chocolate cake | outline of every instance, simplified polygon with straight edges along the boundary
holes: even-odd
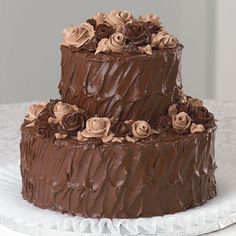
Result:
[[[150,14],[136,19],[129,11],[113,11],[109,13],[99,13],[78,26],[70,26],[63,31],[64,37],[61,47],[62,58],[61,65],[61,79],[59,84],[60,100],[52,100],[31,105],[21,127],[22,137],[20,146],[21,154],[22,192],[24,199],[38,207],[84,217],[103,218],[131,218],[159,216],[178,212],[201,205],[216,195],[214,147],[216,126],[213,114],[207,110],[202,101],[184,94],[181,78],[181,55],[183,47],[176,38],[168,33],[161,24],[158,16]]]

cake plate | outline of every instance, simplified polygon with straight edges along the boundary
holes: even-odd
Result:
[[[79,217],[75,217],[37,208],[23,199],[21,195],[21,180],[19,168],[19,146],[20,136],[19,127],[29,105],[28,103],[22,104],[0,105],[0,118],[1,122],[0,127],[1,134],[0,139],[0,223],[8,227],[27,234],[36,236],[43,235],[61,235],[66,236],[81,235],[85,236],[98,235],[145,235],[170,236],[187,235],[191,236],[204,234],[224,228],[236,222],[236,102],[216,102],[207,100],[205,104],[215,115],[218,120],[218,126],[216,144],[216,159],[218,167],[216,174],[218,196],[213,199],[202,206],[182,212],[162,217],[143,218],[133,219],[91,219]]]

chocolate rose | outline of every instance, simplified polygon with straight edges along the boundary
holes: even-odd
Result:
[[[79,141],[83,141],[88,139],[91,138],[98,138],[102,139],[103,142],[107,142],[111,141],[114,135],[113,134],[110,130],[111,126],[111,122],[109,118],[106,118],[95,117],[88,119],[86,123],[86,127],[82,132],[78,132],[78,137],[77,137]]]
[[[152,22],[144,22],[144,25],[149,33],[152,35],[152,34],[156,34],[160,31],[161,27],[158,25]]]
[[[115,34],[115,30],[109,25],[104,23],[102,24],[100,24],[96,26],[95,31],[95,36],[100,40],[104,38],[109,38],[114,32]]]
[[[104,53],[113,52],[122,52],[125,46],[125,38],[123,34],[118,32],[111,35],[109,39],[105,38],[101,40],[98,44],[98,46],[96,50],[95,55],[101,52],[106,52]]]
[[[153,34],[152,37],[151,44],[153,48],[157,48],[161,49],[168,48],[174,48],[176,47],[178,42],[176,38],[167,33],[167,32],[163,30],[159,32],[157,33],[159,34]]]
[[[108,48],[113,52],[122,52],[125,45],[125,38],[123,34],[118,32],[116,33],[115,33],[110,37],[108,42],[107,43]]]
[[[132,128],[132,133],[135,138],[141,139],[146,138],[150,136],[152,132],[152,130],[149,124],[145,121],[138,121],[134,122],[131,126]]]
[[[127,120],[129,121],[125,121],[125,125],[131,129],[131,134],[127,134],[125,138],[126,140],[126,141],[134,143],[140,140],[140,139],[144,139],[148,137],[152,134],[156,134],[159,133],[155,130],[151,129],[150,125],[145,121],[141,120],[139,121]]]
[[[135,23],[130,23],[125,25],[122,32],[125,36],[127,41],[132,43],[137,46],[141,46],[145,45],[145,44],[147,37],[147,32],[146,28],[143,23],[137,22],[133,22]]]
[[[202,124],[198,124],[192,123],[191,128],[190,126],[190,131],[192,134],[200,132],[203,132],[205,129],[203,125]]]
[[[187,113],[183,112],[182,112],[178,114],[174,116],[173,115],[172,121],[172,125],[175,130],[179,131],[183,131],[187,130],[190,126],[191,122],[191,118],[190,117]]]
[[[194,123],[199,124],[203,124],[206,128],[214,125],[214,118],[213,114],[209,112],[207,108],[203,107],[194,107],[190,110],[190,114]]]
[[[63,31],[64,39],[63,44],[68,45],[66,46],[71,45],[78,48],[82,46],[87,42],[93,38],[94,34],[94,29],[92,25],[88,23],[83,23],[78,26],[74,26],[68,27]]]
[[[36,132],[37,136],[38,136],[42,138],[49,138],[53,137],[55,133],[55,129],[52,125],[47,122],[42,122],[44,123],[37,124]]]
[[[84,113],[78,112],[74,112],[66,115],[62,118],[61,124],[63,129],[67,132],[71,134],[76,134],[78,131],[82,131],[83,130],[85,126],[85,122],[86,118]]]
[[[97,24],[95,19],[91,18],[92,19],[88,19],[86,22],[92,25],[95,30]]]
[[[159,27],[161,27],[160,18],[159,16],[152,14],[148,14],[144,16],[140,16],[139,19],[139,21],[144,22],[149,22],[153,23]]]
[[[110,12],[112,13],[107,14],[105,20],[108,23],[115,29],[119,28],[128,23],[132,23],[136,20],[134,18],[129,11],[120,11],[114,10]]]
[[[64,103],[60,101],[61,102],[56,103],[56,104],[53,109],[53,111],[55,118],[50,117],[49,122],[54,123],[61,123],[62,120],[65,115],[72,113],[76,111],[81,111],[81,112],[83,111],[79,109],[76,105],[72,105],[65,103]]]
[[[177,105],[177,109],[178,113],[183,112],[184,112],[188,114],[189,114],[191,107],[189,104],[185,103],[178,103]]]
[[[30,122],[32,122],[36,119],[37,119],[40,113],[45,109],[47,104],[43,102],[42,102],[38,104],[34,104],[30,106],[28,110],[28,114],[25,119]]]

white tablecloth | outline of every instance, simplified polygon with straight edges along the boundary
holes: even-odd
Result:
[[[208,234],[205,236],[235,236],[236,234],[236,224],[233,225],[223,230]],[[0,225],[0,236],[28,236],[28,235],[14,231],[10,229],[5,227],[5,226]],[[53,235],[49,235],[47,236],[51,236]],[[46,236],[45,234],[44,236]]]
[[[4,132],[8,132],[8,127],[16,130],[12,138],[19,141],[20,137],[20,132],[19,128],[25,114],[30,103],[20,103],[22,104],[0,105],[0,154],[3,149],[5,154],[9,150],[9,154],[14,152],[19,153],[19,146],[17,142],[15,145],[8,145],[9,141],[4,138]],[[225,126],[228,119],[233,127],[232,128],[235,132],[227,130],[231,128],[229,127],[225,128],[221,130],[221,140],[224,141],[224,131],[227,135],[229,131],[230,132],[230,135],[236,139],[236,106],[236,102],[207,101],[206,106],[217,115],[216,119],[219,119],[219,127]],[[223,230],[209,234],[210,235],[220,236],[222,235],[226,236],[229,235],[233,236],[236,235],[236,225],[227,228]],[[0,236],[22,236],[26,234],[24,234],[13,231],[1,225],[0,226]],[[1,161],[9,162],[9,158],[13,158],[12,155],[6,155],[4,156],[0,155]],[[227,139],[229,137],[225,137],[225,142],[228,142]],[[224,123],[220,121],[224,117]],[[231,158],[236,158],[235,156]],[[233,147],[236,149],[236,146]]]

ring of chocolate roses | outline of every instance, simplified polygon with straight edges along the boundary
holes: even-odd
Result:
[[[177,39],[171,35],[162,27],[159,16],[151,14],[140,16],[138,20],[127,10],[120,11],[114,10],[107,13],[98,13],[84,23],[78,25],[66,27],[63,31],[63,41],[62,45],[72,47],[74,47],[79,50],[87,50],[96,54],[101,53],[107,53],[116,52],[120,53],[124,51],[134,53],[138,53],[152,55],[152,49],[158,50],[162,50],[166,48],[174,48],[179,44]]]
[[[214,116],[210,111],[209,113],[208,109],[203,106],[203,101],[196,98],[194,98],[186,96],[187,98],[186,102],[176,104],[172,104],[168,109],[168,115],[171,119],[171,125],[174,130],[179,133],[183,133],[187,132],[193,133],[197,133],[205,131],[208,128],[215,126],[215,121]]]
[[[85,111],[76,106],[61,102],[60,100],[52,100],[47,103],[43,102],[31,105],[25,118],[24,126],[27,128],[34,128],[37,135],[42,138],[53,138],[60,139],[71,138],[76,139],[79,141],[86,141],[90,139],[99,139],[103,142],[123,142],[125,141],[134,143],[147,138],[153,135],[158,135],[158,132],[154,129],[144,120],[129,120],[122,123],[121,126],[120,132],[113,132],[113,127],[116,126],[112,118],[102,117],[91,117],[89,118]],[[187,97],[186,103],[180,103],[169,105],[167,121],[164,126],[172,128],[175,132],[182,134],[192,133],[200,133],[215,125],[215,120],[213,114],[208,111],[203,105],[203,102],[197,98]]]

